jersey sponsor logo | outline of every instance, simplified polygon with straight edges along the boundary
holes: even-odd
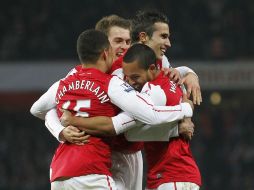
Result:
[[[135,89],[127,83],[124,83],[121,85],[124,89],[124,91],[129,92]]]

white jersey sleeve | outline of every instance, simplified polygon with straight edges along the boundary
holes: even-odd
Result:
[[[60,81],[57,81],[49,88],[47,92],[42,95],[32,106],[30,110],[31,114],[43,120],[45,120],[45,125],[50,132],[57,140],[61,142],[59,138],[59,135],[60,133],[64,128],[61,124],[58,117],[55,109],[53,108],[56,108],[56,104],[55,99]],[[66,77],[75,73],[76,72],[77,72],[76,68],[73,68],[67,75]]]
[[[137,122],[130,114],[126,112],[123,112],[113,117],[112,118],[113,126],[117,135],[125,132],[126,131],[127,131],[132,128],[137,126]]]
[[[56,97],[58,86],[59,86],[59,82],[60,81],[56,82],[49,88],[47,92],[42,95],[32,106],[30,110],[31,114],[43,120],[45,120],[45,125],[52,135],[59,141],[59,135],[60,133],[64,128],[61,124],[58,117],[55,109],[53,108],[56,108],[55,95]]]
[[[172,122],[174,123],[168,123],[157,125],[146,125],[142,126],[140,125],[132,128],[126,132],[125,131],[125,136],[128,141],[168,141],[171,139],[170,138],[179,136],[178,131],[178,126],[177,122]]]
[[[122,79],[124,79],[123,69],[121,68],[117,68],[119,69],[114,70],[111,75],[113,75],[117,76]]]
[[[176,137],[179,135],[178,132],[178,126],[177,122],[174,122],[157,125],[150,125],[144,124],[138,121],[137,121],[126,112],[123,112],[112,118],[113,123],[116,134],[119,134],[125,132],[126,139],[129,141],[168,141],[172,137]]]
[[[180,73],[181,77],[183,77],[187,74],[189,73],[193,73],[194,74],[198,77],[196,73],[191,69],[189,67],[183,66],[178,67],[174,68],[177,69]],[[168,68],[172,67],[168,59],[165,55],[163,55],[162,60],[162,68]]]
[[[198,77],[196,73],[191,69],[189,67],[183,66],[178,67],[174,68],[177,69],[180,73],[181,77],[183,77],[189,73],[193,73],[194,74]]]
[[[128,141],[167,141],[170,139],[169,138],[178,136],[178,126],[177,121],[174,122],[157,125],[145,125],[140,122],[135,120],[131,115],[125,112],[124,112],[112,118],[113,124],[117,135],[118,134],[125,132],[125,135]],[[166,96],[163,90],[158,86],[150,85],[150,88],[147,83],[144,87],[142,91],[147,93],[147,94],[151,96],[152,99],[156,105],[165,105],[166,103]]]
[[[139,93],[133,89],[130,85],[126,83],[122,80],[115,76],[110,80],[108,90],[108,94],[111,100],[111,102],[117,106],[124,111],[128,112],[132,116],[136,119],[142,122],[147,124],[154,125],[163,123],[170,122],[182,119],[185,117],[192,117],[192,109],[189,103],[182,103],[176,106],[155,106],[151,99],[147,94]]]
[[[56,107],[55,97],[57,93],[57,91],[59,84],[59,82],[60,81],[56,82],[48,89],[48,91],[43,94],[32,106],[30,110],[31,114],[43,120],[45,120],[46,113],[51,109]]]
[[[62,142],[59,138],[60,131],[61,132],[64,128],[64,126],[62,126],[60,121],[58,117],[56,109],[51,109],[51,110],[47,112],[45,119],[45,125],[54,137],[60,142]]]
[[[168,58],[164,55],[162,57],[162,68],[171,68],[171,65],[169,61],[168,62]]]

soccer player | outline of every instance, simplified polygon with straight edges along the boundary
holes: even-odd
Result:
[[[128,35],[128,30],[130,26],[128,21],[115,15],[110,15],[112,16],[105,17],[98,22],[96,26],[97,29],[101,30],[107,34],[110,41],[113,46],[113,52],[115,57],[122,55],[125,50],[129,45],[129,41],[130,37]],[[127,163],[130,165],[130,163],[136,163],[136,165],[132,164],[130,166],[124,169],[124,173],[122,171],[123,167],[119,168],[119,163],[112,165],[118,167],[121,171],[114,169],[112,174],[114,175],[114,171],[118,173],[115,176],[117,176],[116,181],[119,190],[121,185],[122,186],[121,182],[128,186],[134,183],[139,183],[138,185],[134,185],[136,189],[140,189],[142,179],[142,158],[140,152],[135,155],[131,156],[131,154],[126,154],[126,157],[123,157],[122,161],[130,160]],[[78,130],[71,126],[64,129],[60,124],[54,123],[51,126],[47,119],[46,125],[53,135],[62,141],[67,140],[70,142],[75,143],[85,141],[84,134],[83,132]],[[41,96],[43,97],[39,99],[44,103],[43,107],[38,109],[38,104],[40,101],[35,103],[31,109],[31,112],[36,115],[41,116],[42,120],[45,116],[44,111],[54,107],[54,102],[49,100],[45,96]],[[129,172],[133,175],[124,175],[130,180],[128,181],[127,180],[121,181],[127,178],[120,176],[120,174],[126,174],[129,167],[133,170]],[[119,157],[113,157],[113,159],[119,161]],[[48,113],[47,116],[49,118],[52,116]],[[132,185],[129,189],[133,189]],[[57,86],[57,83],[52,86]],[[38,111],[35,110],[42,110],[42,112]],[[141,178],[140,181],[136,178]],[[81,67],[79,66],[76,70],[77,70]],[[122,167],[123,162],[120,164]],[[133,177],[130,179],[128,176]],[[51,94],[49,90],[49,94]],[[139,162],[136,161],[139,160]]]
[[[156,12],[144,12],[140,11],[132,20],[132,27],[131,36],[133,44],[138,43],[146,44],[150,47],[155,51],[157,60],[156,65],[159,69],[164,68],[169,68],[169,63],[167,59],[164,55],[166,51],[171,45],[169,39],[170,35],[169,31],[168,20],[164,14]],[[188,97],[191,92],[192,92],[194,103],[199,104],[201,100],[201,96],[200,89],[198,85],[198,79],[196,75],[192,73],[189,69],[185,67],[180,68],[186,71],[181,73],[190,73],[186,77],[185,83],[187,86]],[[111,69],[111,73],[123,77],[122,66],[122,57],[115,61]],[[136,181],[137,184],[141,180],[137,180],[139,175],[136,176],[131,174],[121,177],[125,182],[130,178],[131,181]],[[140,161],[133,162],[129,161],[127,162],[134,166],[131,168],[138,168],[143,163]],[[126,168],[121,165],[119,169],[118,168],[119,173],[128,173]],[[148,130],[148,133],[153,134],[159,130]],[[127,189],[140,189],[140,185],[134,187]],[[133,180],[128,176],[133,176]],[[165,134],[169,133],[167,131]],[[125,158],[124,160],[129,160]],[[165,130],[165,126],[163,129]]]
[[[167,16],[160,12],[154,11],[139,11],[132,20],[132,27],[131,36],[132,44],[141,43],[147,45],[154,50],[157,58],[156,66],[160,69],[169,67],[169,63],[166,57],[165,58],[165,53],[170,46],[171,48],[171,44],[169,39],[170,35],[169,26],[169,22]],[[202,101],[201,93],[197,75],[194,74],[194,72],[190,72],[189,68],[185,67],[181,67],[177,69],[180,71],[183,82],[187,88],[187,92],[188,98],[192,94],[193,103],[199,105]],[[122,64],[122,60],[115,62],[112,66],[113,74],[116,73],[122,72],[121,70]],[[183,73],[187,75],[182,75]]]
[[[57,93],[56,100],[59,117],[61,114],[59,110],[62,108],[71,110],[78,115],[88,117],[105,114],[109,116],[115,115],[118,110],[117,106],[121,109],[131,113],[137,119],[149,124],[158,124],[162,122],[169,122],[176,118],[181,119],[186,116],[192,116],[192,109],[188,103],[182,103],[176,106],[169,107],[161,106],[153,106],[153,102],[148,97],[138,93],[119,78],[105,74],[110,69],[112,62],[112,52],[107,37],[101,32],[93,30],[88,30],[80,34],[77,45],[77,49],[80,60],[82,64],[82,68],[74,74],[67,77],[60,81]],[[110,173],[110,165],[111,161],[110,156],[111,151],[109,146],[110,140],[105,138],[91,137],[89,143],[84,145],[78,145],[66,143],[60,144],[53,158],[51,165],[51,183],[52,189],[98,189],[116,189]],[[124,100],[118,97],[125,97]],[[136,106],[140,107],[137,111]]]
[[[100,128],[96,127],[96,121],[95,118],[91,119],[82,119],[67,113],[64,117],[68,125],[75,125],[84,131],[100,134],[118,134],[126,131],[130,129],[131,133],[126,135],[133,140],[133,134],[135,139],[148,141],[155,140],[158,142],[145,142],[145,152],[148,165],[147,184],[147,189],[170,190],[174,190],[178,189],[183,190],[198,190],[201,183],[201,178],[199,170],[190,150],[189,141],[182,137],[182,136],[171,139],[169,139],[167,135],[163,134],[165,126],[161,128],[156,126],[142,126],[133,128],[133,118],[126,114],[126,116],[116,117],[112,118],[113,121],[109,121],[105,118],[99,122],[106,122],[104,123],[99,123],[105,128]],[[182,89],[172,81],[169,81],[156,66],[156,60],[154,52],[145,45],[137,44],[131,47],[124,56],[123,71],[129,82],[137,90],[149,93],[156,105],[176,105],[181,101],[183,94]],[[186,118],[187,121],[190,122],[190,118]],[[124,123],[132,123],[131,125],[127,125]],[[86,124],[94,122],[95,123],[88,125]]]
[[[114,61],[123,55],[128,48],[130,47],[131,43],[130,30],[131,32],[131,24],[130,20],[125,19],[117,15],[110,15],[104,17],[96,23],[95,29],[103,32],[107,35],[114,54],[113,59]]]
[[[111,171],[118,190],[133,189],[142,189],[143,171],[143,161],[141,151],[140,151],[143,147],[143,143],[136,142],[130,143],[125,142],[123,145],[122,137],[115,137],[114,142],[115,146],[113,146],[112,153],[112,166]],[[113,59],[114,61],[120,57],[122,57],[131,44],[131,39],[130,35],[131,27],[131,22],[128,20],[123,18],[116,15],[110,15],[103,18],[96,23],[95,29],[104,32],[108,37],[110,43],[112,47],[112,50],[114,55]],[[116,146],[116,144],[121,144],[121,146]]]
[[[140,11],[132,20],[132,30],[131,35],[132,43],[139,43],[146,44],[154,50],[157,60],[156,64],[158,68],[164,67],[161,61],[167,49],[172,46],[169,39],[170,35],[168,19],[164,14],[154,11]],[[184,160],[184,155],[181,155],[181,161],[190,161],[185,165],[181,165],[181,167],[186,167],[182,170],[184,171],[188,170],[188,174],[181,178],[177,178],[182,174],[177,168],[171,167],[170,170],[175,171],[179,175],[172,179],[177,180],[183,180],[186,182],[193,182],[198,185],[202,184],[201,183],[199,171],[192,156],[189,150],[189,144],[184,142],[180,138],[174,141],[176,145],[178,142],[178,147],[184,147],[189,157]],[[187,89],[187,95],[188,97],[192,94],[193,103],[199,105],[202,99],[199,86],[195,85],[198,79],[191,73],[187,75],[187,81],[183,81]],[[135,86],[139,86],[142,85],[142,81],[140,82],[144,76],[139,77],[134,75],[130,75],[138,82],[131,84]],[[142,136],[142,133],[139,133],[133,129],[132,134],[136,134],[138,136]],[[179,154],[179,151],[175,150],[172,155],[173,157],[177,154]],[[157,159],[162,158],[166,159],[161,151],[161,157],[158,156]],[[153,175],[151,178],[151,173],[148,173],[148,180],[154,177]],[[150,130],[150,134],[154,134],[155,130]],[[153,153],[157,155],[156,151],[149,155],[149,156],[153,155]],[[174,175],[172,171],[168,177]],[[152,167],[150,172],[157,168]],[[159,100],[159,99],[156,95],[154,99]],[[179,188],[183,184],[177,184]],[[157,146],[154,150],[160,149]],[[165,176],[162,176],[161,181],[163,180]],[[189,168],[184,166],[188,166],[186,165],[190,164]],[[151,93],[155,95],[160,93]],[[172,143],[170,148],[168,150],[173,147]],[[147,74],[147,72],[143,72],[143,74]],[[191,186],[194,184],[189,184],[187,185]],[[177,162],[177,159],[173,160]],[[188,179],[189,176],[192,179]],[[175,180],[170,182],[176,182]],[[160,175],[159,172],[156,174]],[[129,80],[131,80],[128,76]]]
[[[190,142],[181,137],[170,139],[170,142],[145,142],[145,150],[148,167],[147,182],[147,189],[170,190],[198,190],[201,183],[201,178],[199,170],[191,152],[189,143]],[[148,56],[152,56],[152,50],[147,48],[146,46],[132,46],[127,53],[124,59],[124,63],[123,67],[125,76],[127,77],[130,84],[135,87],[136,90],[141,90],[149,92],[156,106],[157,105],[177,105],[182,98],[183,93],[180,87],[176,85],[173,81],[169,81],[168,78],[164,77],[160,71],[156,69],[154,62],[149,60],[155,60]],[[149,84],[145,82],[150,81]]]

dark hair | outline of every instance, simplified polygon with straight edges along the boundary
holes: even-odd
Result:
[[[109,48],[109,42],[107,37],[103,32],[95,30],[96,29],[90,29],[83,31],[79,36],[77,42],[77,52],[81,63],[90,62],[96,62],[99,58],[100,55],[104,50]]]
[[[111,15],[104,17],[96,23],[95,29],[104,32],[107,36],[111,27],[116,26],[129,30],[131,30],[131,24],[130,20],[126,19],[123,18],[117,15]]]
[[[146,32],[147,35],[151,38],[155,30],[154,25],[155,23],[160,22],[168,24],[168,19],[166,15],[157,11],[153,10],[154,11],[139,11],[132,20],[132,26],[131,39],[133,43],[135,43],[139,41],[139,34],[142,32]]]
[[[123,62],[127,63],[126,64],[130,63],[134,61],[138,61],[139,66],[144,69],[147,70],[151,64],[156,64],[156,56],[154,52],[149,46],[142,44],[134,44],[129,48],[123,58]]]

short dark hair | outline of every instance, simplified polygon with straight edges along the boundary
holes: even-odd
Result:
[[[83,31],[79,36],[77,42],[77,52],[81,63],[92,62],[96,62],[99,58],[100,55],[104,50],[109,48],[109,43],[108,38],[103,32],[95,30],[96,29],[90,29]]]
[[[104,17],[96,23],[95,29],[104,32],[107,36],[109,32],[109,31],[111,27],[116,26],[129,30],[131,30],[131,21],[127,19],[125,19],[117,15],[113,15],[115,14],[107,16]]]
[[[160,22],[168,24],[168,19],[166,15],[155,10],[151,10],[153,11],[140,11],[136,14],[132,20],[132,24],[131,39],[133,43],[135,43],[139,41],[139,34],[142,32],[146,32],[147,35],[151,38],[155,30],[154,25],[155,23]]]
[[[134,61],[138,61],[139,66],[144,69],[147,70],[148,70],[149,66],[153,64],[156,64],[156,57],[155,53],[149,46],[142,44],[134,44],[129,48],[123,58],[123,62],[127,63],[126,64],[130,63]]]

